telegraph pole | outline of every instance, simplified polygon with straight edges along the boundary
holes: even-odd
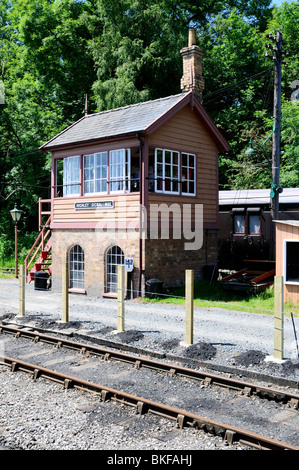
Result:
[[[273,57],[275,66],[274,75],[274,105],[273,109],[274,129],[272,149],[272,179],[271,202],[271,210],[272,220],[279,220],[279,195],[280,157],[280,143],[281,121],[281,89],[282,67],[282,56],[283,52],[282,47],[282,34],[280,30],[278,30],[275,37],[275,45],[273,49]]]
[[[270,196],[271,218],[271,252],[270,254],[271,258],[275,259],[276,242],[274,220],[279,220],[279,195],[281,191],[279,186],[280,168],[280,144],[281,122],[281,91],[282,69],[282,57],[283,53],[282,46],[283,41],[282,38],[282,34],[279,29],[275,35],[269,34],[268,38],[272,40],[274,44],[267,44],[266,47],[272,51],[270,53],[266,51],[266,57],[272,56],[274,63],[274,92],[273,115],[273,129],[272,152],[272,159],[271,178],[272,180]]]

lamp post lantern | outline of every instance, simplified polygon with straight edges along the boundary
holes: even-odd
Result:
[[[12,218],[15,224],[15,278],[18,278],[18,241],[17,224],[21,218],[22,212],[21,210],[17,208],[17,204],[15,204],[14,209],[10,211]]]

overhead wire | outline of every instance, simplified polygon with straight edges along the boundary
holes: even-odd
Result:
[[[258,73],[240,80],[230,85],[220,88],[213,92],[212,92],[205,96],[203,98],[206,103],[207,104],[217,99],[217,95],[222,94],[226,91],[236,88],[242,84],[267,73],[268,73],[273,70],[273,67],[269,67],[263,71],[259,72]],[[206,102],[206,100],[211,97],[215,97],[213,98]]]

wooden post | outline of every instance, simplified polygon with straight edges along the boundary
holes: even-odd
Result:
[[[21,265],[19,269],[19,316],[23,317],[25,314],[25,266],[23,265]]]
[[[194,290],[194,270],[186,270],[185,275],[185,344],[193,344],[193,322]]]
[[[124,266],[122,265],[118,265],[117,268],[117,330],[121,332],[124,331],[124,297],[125,279],[125,275]]]
[[[283,276],[275,276],[274,281],[274,358],[283,360],[284,338],[284,300],[283,291],[284,285],[283,280]]]
[[[65,261],[62,264],[62,300],[63,304],[62,315],[62,321],[64,322],[68,322],[69,320],[69,300],[68,296],[69,296],[68,292],[69,284],[69,272],[68,263],[69,262]]]

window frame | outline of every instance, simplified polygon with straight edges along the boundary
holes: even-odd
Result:
[[[83,196],[89,195],[104,194],[108,194],[108,164],[109,166],[108,151],[103,151],[101,152],[95,152],[97,153],[83,155]],[[86,170],[88,169],[86,166],[86,159],[92,157],[93,157],[93,178],[87,179],[86,176]],[[96,191],[96,182],[100,182],[106,182],[106,191]],[[101,168],[101,174],[103,170],[106,166],[106,177],[96,178],[96,168]],[[106,165],[102,165],[96,166],[96,158],[102,156],[100,157],[106,156]],[[91,192],[86,191],[86,183],[90,182],[89,183],[93,182],[94,186],[94,191],[89,191]]]
[[[261,219],[260,214],[256,214],[249,213],[248,216],[248,235],[253,236],[260,236],[261,234]],[[258,217],[259,224],[258,225],[258,232],[251,232],[250,227],[250,218],[252,217]]]
[[[111,245],[107,250],[105,256],[105,293],[113,294],[117,294],[117,266],[124,264],[124,260],[125,258],[123,250],[117,245]],[[109,262],[109,271],[108,268],[108,258],[110,255],[113,261],[115,257],[120,257],[120,263],[116,262]],[[110,276],[114,276],[115,281],[108,280]],[[116,252],[110,254],[111,250],[115,250]],[[113,267],[115,267],[114,273],[113,271]]]
[[[298,281],[294,280],[288,280],[288,276],[287,267],[288,269],[287,257],[288,253],[287,252],[287,244],[290,243],[298,244],[298,250],[299,248],[299,240],[291,239],[287,239],[283,240],[283,269],[284,283],[288,285],[299,285],[299,261],[298,264]]]
[[[109,149],[88,154],[72,155],[63,157],[63,197],[85,197],[97,195],[103,195],[127,193],[131,193],[132,188],[131,173],[132,162],[131,147]],[[197,154],[192,152],[160,147],[154,147],[154,192],[160,194],[195,197],[197,193]],[[68,168],[72,161],[76,161],[75,168]],[[106,188],[104,191],[96,191],[98,183],[101,189]],[[103,163],[97,166],[97,158],[101,159]],[[88,159],[93,161],[88,168]],[[100,177],[96,174],[97,168],[100,173]],[[188,163],[183,165],[185,157]],[[186,187],[186,182],[189,189],[184,191]],[[158,168],[160,171],[160,176],[158,176]],[[191,191],[189,187],[194,185]]]
[[[85,276],[85,256],[83,248],[78,244],[74,244],[68,251],[69,273],[69,289],[76,290],[84,290]],[[82,279],[79,278],[79,275],[75,280],[74,273],[83,273]],[[76,255],[78,257],[79,253],[82,257],[82,259],[74,259]],[[74,267],[75,263],[77,266],[81,266],[82,269],[75,269]]]
[[[181,152],[181,194],[184,196],[195,196],[196,194],[196,155],[188,152]],[[190,174],[190,170],[192,169],[192,166],[190,166],[190,157],[194,157],[193,158],[194,167],[193,165],[194,176],[194,180],[187,178],[184,182],[183,179],[183,168],[186,168],[188,173]],[[192,181],[194,185],[194,190],[193,192],[187,191],[189,192],[184,192],[183,189],[183,185],[186,181],[188,186]],[[183,165],[183,156],[186,155],[188,159],[188,165]]]
[[[236,235],[245,235],[246,233],[246,214],[244,213],[234,213],[233,216],[233,234]],[[243,221],[244,231],[242,232],[237,232],[235,229],[235,221],[236,217],[242,217]]]
[[[63,197],[69,197],[80,196],[81,190],[81,158],[80,154],[75,156],[69,156],[64,158],[63,161]],[[73,170],[72,168],[70,169],[67,168],[67,165],[74,159],[78,159],[78,166],[74,169],[79,172],[78,173],[78,180],[74,179],[73,180],[73,176],[69,181],[68,176],[69,172]],[[68,188],[73,189],[71,188],[76,186],[78,186],[78,192],[69,192]]]
[[[109,151],[108,156],[108,160],[109,174],[108,181],[109,193],[112,194],[131,192],[131,180],[130,176],[131,168],[131,148],[122,148],[120,149],[114,149]],[[122,156],[123,161],[121,162],[112,163],[112,154],[118,153],[122,152],[121,158]],[[116,167],[123,168],[122,175],[116,176],[112,176],[112,171],[113,167],[118,168]],[[122,185],[121,189],[113,189],[113,184],[117,184],[115,183],[119,183]]]
[[[166,149],[156,147],[155,150],[155,193],[158,193],[174,195],[181,195],[180,187],[181,165],[180,160],[180,152],[176,150]],[[178,186],[178,191],[169,190],[165,189],[166,183],[169,182],[172,189],[175,180]],[[170,152],[171,163],[165,163],[166,157],[166,152]],[[158,152],[162,152],[162,163],[158,162]],[[162,175],[158,176],[158,165],[162,165]],[[173,169],[177,166],[177,179],[173,177]],[[173,164],[173,158],[174,154],[177,154],[177,164]],[[166,165],[170,167],[170,176],[166,175]],[[161,181],[162,183],[162,189],[157,189]]]

